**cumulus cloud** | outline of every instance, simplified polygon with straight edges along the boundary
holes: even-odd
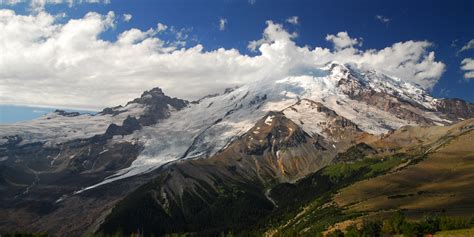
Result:
[[[459,52],[468,51],[466,50],[474,49],[474,39],[471,40],[465,45],[461,48]]]
[[[164,24],[160,23],[157,23],[157,32],[162,32],[168,29],[168,26]]]
[[[336,50],[341,50],[349,47],[353,47],[354,45],[361,44],[361,43],[362,42],[355,38],[351,38],[348,34],[347,32],[340,32],[335,35],[329,34],[326,36],[326,40],[333,43],[334,46]]]
[[[241,54],[238,50],[221,48],[207,52],[201,44],[191,47],[178,47],[176,42],[180,42],[187,37],[186,30],[178,30],[171,26],[170,33],[175,33],[177,39],[173,42],[164,41],[157,36],[160,26],[146,30],[132,28],[118,34],[117,39],[112,41],[105,40],[100,37],[104,32],[118,24],[117,18],[113,12],[103,15],[96,13],[88,13],[82,18],[57,21],[57,17],[43,11],[30,15],[21,15],[9,10],[0,10],[0,53],[0,104],[20,104],[89,109],[95,109],[122,104],[140,95],[144,91],[159,85],[167,94],[187,99],[193,99],[231,87],[264,78],[280,79],[287,76],[300,74],[311,68],[322,66],[332,61],[344,63],[353,63],[361,67],[373,68],[404,80],[418,83],[426,88],[431,88],[444,72],[444,64],[435,60],[434,52],[429,52],[430,43],[425,41],[414,41],[400,42],[379,50],[374,49],[363,51],[356,48],[358,41],[350,38],[346,32],[341,32],[328,39],[334,44],[335,50],[319,47],[314,48],[297,46],[293,39],[298,36],[284,29],[281,25],[268,20],[261,39],[248,43],[258,54],[254,56]],[[348,43],[336,39],[349,38]]]
[[[223,18],[220,18],[219,21],[219,29],[220,31],[224,31],[227,23],[227,19]]]
[[[464,73],[464,78],[467,80],[474,79],[474,59],[470,58],[465,58],[461,63],[461,69],[467,72]]]
[[[125,14],[127,13],[123,14],[123,20],[124,22],[128,22],[132,19],[132,15],[130,14]]]
[[[263,37],[262,39],[250,41],[247,47],[247,48],[253,52],[257,51],[257,50],[260,46],[264,44],[268,44],[277,41],[282,41],[288,39],[292,39],[298,36],[297,35],[296,33],[289,34],[286,30],[285,31],[282,25],[273,23],[273,21],[268,21],[266,22],[267,26],[263,33]]]
[[[376,15],[375,18],[382,23],[389,23],[391,19],[382,15]]]
[[[296,25],[299,23],[299,19],[298,16],[293,16],[288,18],[287,17],[286,22],[287,22],[291,24]]]
[[[117,43],[123,45],[132,45],[142,41],[147,38],[149,38],[156,34],[157,31],[151,28],[145,32],[135,28],[122,32],[117,38]],[[159,45],[162,46],[163,44]]]

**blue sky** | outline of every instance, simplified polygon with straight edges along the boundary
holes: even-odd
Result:
[[[71,19],[82,18],[89,12],[96,12],[104,16],[110,11],[115,12],[116,24],[100,33],[100,39],[112,42],[117,40],[119,34],[134,27],[144,31],[150,28],[155,28],[158,22],[168,26],[168,30],[159,34],[161,40],[171,42],[177,41],[176,31],[188,36],[182,40],[187,44],[183,48],[190,48],[201,43],[204,52],[221,48],[238,50],[240,54],[252,56],[262,54],[248,49],[249,41],[262,39],[262,33],[267,26],[266,20],[281,24],[287,32],[296,32],[298,36],[292,40],[299,46],[332,48],[332,43],[325,39],[327,35],[345,32],[363,44],[357,47],[361,50],[375,49],[379,50],[398,42],[412,41],[428,41],[432,43],[427,51],[434,51],[436,60],[445,64],[445,71],[432,89],[432,94],[436,97],[455,97],[474,102],[474,81],[463,78],[465,71],[461,70],[461,61],[467,58],[474,58],[474,49],[458,51],[474,38],[474,1],[330,1],[246,0],[199,1],[183,0],[166,1],[152,0],[112,0],[107,4],[102,3],[96,4],[76,3],[71,6],[67,4],[46,4],[43,10],[53,16],[64,12],[67,16],[56,20],[56,24],[65,24]],[[1,8],[14,10],[17,15],[35,15],[28,2],[11,5],[4,2]],[[46,101],[40,106],[68,107],[68,104],[50,104]],[[298,24],[292,24],[285,20],[293,16],[298,16]],[[123,20],[123,13],[133,15],[129,22]],[[219,28],[221,18],[226,22],[224,29]],[[138,86],[135,92],[126,96],[132,97],[138,92]],[[88,106],[78,106],[71,104],[71,107],[80,108]],[[16,103],[12,100],[6,100],[7,104]],[[30,104],[26,101],[17,104]]]

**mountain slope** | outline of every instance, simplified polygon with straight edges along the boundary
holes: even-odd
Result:
[[[48,230],[52,233],[60,233],[58,228],[66,228],[71,231],[78,227],[88,228],[80,225],[65,227],[57,224],[49,219],[63,218],[71,213],[78,213],[84,208],[79,205],[89,203],[91,213],[100,214],[93,211],[94,207],[102,210],[100,205],[109,207],[113,202],[107,198],[100,202],[89,200],[78,201],[74,193],[86,186],[100,182],[105,178],[114,174],[118,171],[129,167],[143,149],[143,145],[139,141],[122,139],[123,135],[130,134],[144,126],[140,119],[140,115],[153,114],[153,118],[158,122],[168,117],[171,110],[176,110],[183,107],[187,102],[177,99],[173,99],[163,95],[158,88],[142,94],[148,100],[136,100],[127,104],[127,106],[107,109],[95,115],[88,114],[66,113],[62,111],[57,111],[35,120],[0,127],[3,137],[3,141],[0,145],[0,198],[3,202],[0,206],[0,214],[6,218],[1,222],[0,229],[22,229],[38,231]],[[69,206],[65,209],[62,203],[66,199],[75,200],[66,202]],[[131,191],[131,186],[122,192],[122,196]],[[74,222],[78,223],[82,216],[78,214]],[[69,214],[65,215],[63,209],[68,210]]]
[[[280,218],[276,215],[268,221],[266,233],[278,236],[287,235],[312,236],[328,229],[338,229],[343,230],[352,223],[360,224],[365,220],[380,220],[387,219],[398,210],[402,210],[409,218],[420,219],[426,216],[440,215],[456,217],[471,217],[473,204],[471,199],[472,193],[472,170],[474,162],[474,149],[467,144],[472,143],[474,132],[474,120],[470,119],[448,127],[415,127],[403,128],[381,139],[348,153],[344,153],[343,163],[333,164],[293,185],[285,185],[275,188],[272,192],[272,197],[276,200],[284,200],[288,192],[301,198],[296,202],[290,202],[291,208],[286,210],[286,217]],[[331,185],[325,194],[317,191],[325,187],[320,180],[326,175],[332,178]],[[409,137],[416,142],[407,150],[404,138]],[[379,172],[377,176],[369,175],[375,170]],[[377,161],[382,163],[370,164]],[[362,179],[358,178],[362,173]]]
[[[359,69],[353,66],[331,63],[324,67],[307,69],[285,78],[269,78],[190,102],[166,96],[159,87],[143,93],[141,97],[121,106],[105,109],[96,115],[56,112],[32,121],[0,126],[0,189],[5,191],[0,196],[3,202],[0,212],[9,218],[0,224],[0,228],[43,230],[60,234],[81,233],[87,229],[95,230],[114,205],[142,184],[165,177],[172,177],[166,182],[156,184],[166,189],[158,192],[168,197],[167,202],[154,198],[152,203],[160,213],[166,213],[165,205],[172,205],[173,214],[165,220],[185,220],[182,226],[196,231],[196,222],[186,220],[186,211],[195,203],[222,202],[219,186],[225,194],[226,201],[234,200],[235,192],[248,194],[246,204],[253,206],[251,199],[260,200],[258,205],[269,206],[263,214],[275,208],[274,201],[269,195],[270,189],[281,183],[294,182],[330,164],[345,160],[338,154],[361,142],[371,144],[364,152],[370,152],[376,141],[388,143],[389,139],[379,141],[380,136],[408,125],[449,124],[474,115],[474,105],[466,102],[436,99],[417,86],[374,71]],[[54,221],[66,217],[81,224],[73,226],[60,226]],[[406,149],[421,137],[408,137],[404,145]],[[395,145],[384,147],[389,154],[398,149],[395,139]],[[88,213],[81,210],[81,203],[94,211]],[[181,229],[164,229],[159,231],[181,231]],[[421,149],[420,144],[414,143],[414,149]],[[68,213],[82,213],[69,218]],[[156,185],[149,188],[155,191]]]
[[[0,133],[6,145],[8,137],[20,136],[21,141],[18,145],[40,142],[45,146],[61,149],[61,144],[80,139],[86,140],[98,135],[105,134],[113,122],[110,135],[127,135],[121,140],[128,141],[137,140],[144,148],[130,166],[111,177],[102,184],[150,171],[170,161],[185,158],[210,157],[248,130],[269,111],[281,111],[303,99],[318,103],[357,125],[361,130],[371,134],[380,134],[410,124],[415,125],[444,124],[473,115],[474,105],[463,102],[449,103],[445,100],[434,99],[419,87],[374,71],[363,71],[352,66],[333,63],[321,68],[316,68],[311,71],[281,79],[267,79],[229,90],[222,94],[212,95],[192,103],[167,96],[158,88],[146,92],[140,97],[130,102],[123,107],[108,108],[96,115],[65,115],[54,113],[33,121],[4,126],[0,126]],[[136,118],[140,127],[129,126],[130,131],[114,128],[123,124],[128,116]],[[299,109],[291,119],[298,123],[305,122],[296,117],[303,117],[312,110],[308,107]],[[321,121],[313,120],[304,126],[307,132],[318,131],[318,123],[326,122],[323,117]],[[312,122],[313,128],[307,127]]]
[[[252,83],[233,89],[229,89],[224,93],[205,97],[193,103],[189,103],[187,107],[170,114],[170,118],[151,126],[147,126],[125,138],[129,140],[134,139],[143,141],[144,149],[130,167],[120,172],[115,176],[99,185],[146,172],[168,162],[178,159],[210,157],[248,130],[269,111],[282,111],[301,100],[306,99],[320,104],[357,125],[362,131],[372,134],[381,134],[406,125],[417,125],[447,124],[463,118],[454,114],[447,115],[435,109],[440,100],[433,98],[417,86],[392,78],[380,73],[360,71],[352,67],[333,63],[323,68],[314,69],[311,73],[289,77],[277,80],[269,79]],[[311,107],[298,109],[298,114],[290,118],[296,120],[304,114],[310,113]],[[318,123],[327,122],[323,120],[313,120],[313,130],[318,131]],[[464,103],[465,107],[474,108],[472,104]],[[307,132],[312,133],[311,129],[305,126]]]
[[[241,228],[254,222],[273,209],[272,200],[266,196],[265,190],[278,183],[296,180],[326,165],[335,151],[328,141],[321,137],[314,138],[310,136],[280,112],[270,112],[245,134],[230,144],[226,149],[207,159],[187,160],[169,165],[161,175],[153,181],[139,189],[124,200],[107,218],[102,230],[106,233],[113,233],[119,225],[125,233],[130,233],[141,227],[148,234],[152,233],[159,234],[169,233],[175,231],[203,231],[207,233],[217,232],[228,229],[229,225],[235,228]],[[126,220],[132,220],[125,225]],[[145,211],[148,215],[141,215]]]
[[[454,126],[429,129],[423,128],[409,128],[380,141],[384,143],[388,140],[400,141],[402,137],[417,136],[423,141],[426,158],[415,165],[399,171],[357,184],[342,190],[335,198],[339,206],[348,206],[349,209],[372,213],[382,210],[405,209],[407,214],[420,217],[422,213],[435,212],[443,212],[447,214],[471,216],[474,205],[472,199],[474,188],[472,169],[474,169],[474,150],[472,146],[474,139],[474,120],[470,119]]]
[[[474,120],[470,119],[449,127],[404,128],[367,144],[358,144],[337,155],[336,161],[311,169],[315,172],[305,173],[300,170],[301,177],[290,180],[292,172],[284,168],[308,168],[307,163],[319,164],[318,159],[308,162],[297,153],[302,146],[287,148],[291,154],[291,166],[286,166],[284,161],[278,162],[278,156],[265,156],[280,145],[274,142],[262,152],[260,146],[254,147],[248,134],[237,140],[225,150],[208,159],[182,161],[169,166],[165,175],[142,187],[117,205],[101,227],[101,231],[112,234],[120,225],[125,234],[139,230],[146,235],[153,233],[164,234],[189,232],[206,235],[214,235],[231,231],[239,235],[265,233],[273,235],[292,234],[312,236],[341,221],[361,216],[367,218],[379,213],[385,216],[403,207],[410,216],[419,218],[426,214],[446,210],[445,214],[455,216],[470,214],[471,178],[474,151],[468,146],[463,150],[456,151],[451,149],[471,143],[474,130]],[[423,191],[417,188],[412,192],[422,206],[413,206],[413,195],[404,193],[407,187],[419,187],[416,185],[434,187],[444,193],[440,196],[433,191]],[[460,161],[463,165],[462,172],[446,170],[447,164],[454,164],[458,167]],[[416,142],[407,147],[402,138],[408,136]],[[250,130],[251,134],[261,129],[262,123]],[[454,193],[459,197],[446,201]],[[322,154],[327,150],[317,146]],[[262,155],[246,156],[250,152]],[[290,123],[286,131],[296,125]],[[236,150],[245,154],[235,155]],[[446,155],[454,159],[446,161]],[[279,141],[294,141],[292,138]],[[151,215],[142,215],[145,210]],[[382,182],[387,177],[394,178]],[[307,157],[319,157],[315,154]]]

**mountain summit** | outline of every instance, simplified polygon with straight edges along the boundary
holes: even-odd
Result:
[[[362,148],[356,144],[374,142],[398,129],[408,126],[450,125],[474,116],[474,105],[461,100],[434,98],[419,86],[373,70],[365,70],[352,65],[330,63],[323,67],[306,69],[285,78],[267,78],[191,102],[166,96],[160,88],[151,89],[125,105],[105,109],[97,114],[73,114],[56,111],[35,120],[0,126],[0,165],[1,171],[0,188],[8,191],[2,193],[3,209],[11,221],[5,226],[17,226],[40,231],[46,230],[58,234],[78,234],[89,228],[100,229],[95,219],[111,210],[115,204],[140,186],[152,180],[154,184],[143,188],[147,194],[135,193],[140,201],[147,202],[151,191],[159,208],[154,211],[159,221],[187,223],[193,203],[213,203],[221,201],[221,191],[229,195],[236,195],[229,187],[243,187],[244,197],[258,200],[266,207],[263,215],[279,205],[269,194],[271,189],[282,183],[296,182],[338,161],[347,161],[339,156],[352,148],[364,155],[379,152],[374,148]],[[81,203],[91,205],[91,212],[68,218],[78,222],[76,226],[61,227],[57,224],[45,225],[78,210]],[[122,223],[129,215],[115,209],[114,213],[101,228],[105,231],[113,231],[117,223]],[[175,226],[170,229],[157,229],[157,233],[169,233]],[[133,199],[127,198],[124,203],[133,206]],[[18,206],[20,210],[9,211],[8,206]],[[147,219],[142,222],[154,227],[154,222]],[[126,231],[133,231],[140,223],[135,224]],[[199,210],[214,211],[201,206]],[[197,225],[198,218],[189,222]],[[103,194],[103,199],[93,202]]]

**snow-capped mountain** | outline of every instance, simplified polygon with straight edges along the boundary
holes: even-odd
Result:
[[[170,202],[178,202],[189,189],[197,196],[219,188],[218,179],[233,184],[251,183],[265,189],[271,184],[295,181],[328,165],[342,152],[362,141],[378,139],[384,134],[407,125],[445,125],[474,116],[474,105],[460,100],[434,98],[418,86],[373,70],[362,70],[353,65],[331,63],[323,67],[304,71],[285,78],[268,78],[238,87],[191,102],[167,96],[158,87],[145,92],[138,98],[122,106],[107,108],[96,114],[84,114],[56,111],[34,120],[0,126],[0,191],[4,207],[0,206],[0,211],[16,206],[10,217],[17,220],[16,225],[35,230],[44,230],[45,223],[55,223],[62,218],[71,218],[77,225],[63,231],[63,226],[49,225],[49,229],[56,233],[70,234],[95,225],[90,221],[109,211],[113,205],[138,187],[157,177],[163,177],[157,201],[165,211]],[[91,206],[83,215],[71,216],[69,212],[81,210],[84,204]],[[42,218],[34,219],[39,212]]]
[[[190,102],[166,96],[159,88],[144,92],[142,96],[121,107],[107,108],[97,114],[69,114],[58,111],[35,120],[0,126],[0,135],[3,139],[2,162],[13,158],[8,147],[13,146],[17,149],[28,144],[39,143],[45,149],[58,150],[38,159],[46,159],[54,167],[54,160],[60,160],[65,152],[60,151],[73,142],[90,143],[89,139],[100,137],[111,144],[124,142],[140,146],[140,150],[129,166],[123,167],[101,182],[83,188],[88,189],[117,180],[147,172],[174,160],[182,159],[210,157],[227,146],[254,126],[256,122],[270,111],[282,111],[287,118],[300,125],[308,134],[322,136],[336,145],[341,138],[331,132],[329,125],[337,116],[354,124],[362,131],[369,134],[379,135],[406,125],[448,124],[454,121],[464,118],[466,114],[457,116],[442,109],[446,100],[434,98],[418,86],[372,70],[359,70],[356,66],[332,63],[321,68],[317,68],[285,78],[270,78],[227,90],[223,93],[207,96],[197,101]],[[472,105],[461,101],[459,105],[469,108],[472,115]],[[68,160],[73,160],[78,154],[68,154]],[[99,154],[106,151],[105,147]]]
[[[444,114],[436,112],[435,106],[438,100],[432,97],[418,86],[372,71],[361,71],[352,67],[333,63],[323,68],[316,69],[307,75],[297,75],[276,80],[268,79],[228,90],[224,93],[206,97],[190,104],[181,110],[172,112],[169,118],[157,124],[146,127],[124,138],[131,140],[135,139],[143,142],[144,149],[130,167],[105,181],[105,183],[151,170],[165,163],[178,159],[209,157],[225,147],[234,139],[242,135],[269,111],[283,111],[287,117],[299,124],[310,134],[331,135],[324,132],[324,125],[332,119],[313,106],[315,102],[332,110],[336,114],[356,124],[361,130],[370,134],[381,134],[406,125],[420,125],[452,123]],[[329,139],[337,140],[336,136]],[[304,99],[309,101],[300,103]]]

